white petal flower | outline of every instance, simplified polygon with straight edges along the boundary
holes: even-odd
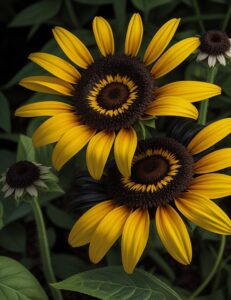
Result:
[[[220,64],[225,66],[226,65],[226,61],[224,55],[217,55],[217,60],[218,60]]]
[[[14,194],[14,197],[16,201],[20,200],[21,198],[25,199],[26,195],[30,197],[38,197],[38,189],[48,189],[46,182],[50,182],[52,181],[57,182],[57,177],[50,172],[50,167],[47,167],[40,164],[24,160],[17,162],[10,167],[6,171],[0,178],[1,178],[0,182],[2,186],[2,191],[4,194],[4,198],[8,197]]]
[[[208,63],[209,67],[214,67],[216,63],[216,56],[214,56],[210,55],[208,58]]]
[[[207,58],[208,56],[208,54],[206,53],[200,52],[197,57],[197,61],[201,61]]]

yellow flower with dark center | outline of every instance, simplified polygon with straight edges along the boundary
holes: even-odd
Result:
[[[53,31],[56,41],[68,58],[79,67],[83,69],[81,73],[72,65],[59,57],[45,53],[33,53],[28,57],[33,61],[55,76],[33,76],[22,79],[20,84],[29,89],[44,93],[70,96],[71,104],[51,100],[26,105],[16,110],[16,115],[25,117],[52,116],[40,126],[33,135],[33,142],[35,146],[42,146],[46,144],[57,142],[53,152],[52,160],[54,166],[58,170],[87,144],[87,166],[92,177],[100,179],[111,149],[114,143],[114,156],[120,172],[125,176],[130,176],[132,159],[137,145],[137,136],[133,126],[135,122],[145,116],[181,116],[196,119],[198,116],[198,112],[191,102],[199,101],[220,94],[221,90],[218,86],[209,83],[189,81],[178,81],[158,88],[156,80],[171,71],[187,58],[200,44],[200,39],[196,37],[187,38],[175,44],[163,53],[170,42],[179,24],[180,19],[172,19],[163,25],[151,40],[142,59],[137,58],[143,35],[143,27],[141,18],[139,14],[134,14],[129,23],[126,36],[124,54],[115,54],[114,48],[114,37],[109,23],[103,17],[96,17],[93,21],[93,30],[96,42],[103,58],[94,60],[90,53],[83,43],[70,32],[60,27],[56,27]]]
[[[231,235],[231,220],[220,207],[211,200],[231,195],[231,176],[216,172],[231,166],[231,147],[213,151],[209,148],[231,133],[231,117],[213,123],[205,127],[184,144],[171,137],[162,137],[139,142],[132,164],[131,176],[124,176],[114,167],[110,168],[107,175],[107,193],[108,197],[106,201],[102,201],[91,208],[76,221],[69,235],[69,242],[72,247],[78,247],[90,243],[89,248],[90,261],[97,264],[105,255],[118,238],[122,236],[121,243],[122,261],[125,272],[132,273],[146,246],[149,235],[150,219],[155,219],[157,231],[163,244],[172,257],[182,264],[186,265],[190,263],[192,258],[192,248],[190,238],[185,224],[181,217],[180,213],[193,223],[209,231],[224,235]]]

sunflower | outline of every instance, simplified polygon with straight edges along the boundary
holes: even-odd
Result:
[[[200,44],[200,39],[196,37],[187,38],[175,44],[163,53],[170,42],[179,24],[180,19],[171,19],[160,28],[149,43],[142,59],[137,58],[143,35],[143,27],[140,15],[136,13],[131,17],[126,34],[124,54],[115,54],[113,33],[109,24],[103,17],[95,17],[93,21],[93,30],[95,39],[102,56],[101,58],[94,60],[87,48],[75,35],[61,27],[55,27],[53,31],[55,40],[66,55],[72,62],[82,69],[81,73],[72,65],[59,57],[46,53],[33,53],[28,58],[55,76],[33,76],[22,79],[19,85],[38,92],[70,96],[71,104],[52,100],[25,105],[16,111],[16,116],[28,117],[47,116],[51,117],[36,130],[32,138],[35,146],[40,146],[56,142],[52,157],[54,167],[58,170],[87,144],[86,160],[88,169],[92,177],[100,179],[111,149],[114,143],[114,157],[120,172],[125,176],[130,176],[132,159],[137,145],[137,134],[133,127],[134,123],[144,117],[163,116],[182,116],[195,119],[198,117],[198,112],[191,102],[199,101],[220,94],[221,90],[218,86],[209,83],[189,81],[180,81],[157,87],[157,80],[175,68],[189,56]]]
[[[171,256],[180,263],[186,265],[190,263],[192,258],[192,247],[187,228],[180,214],[197,225],[209,231],[224,235],[231,235],[231,220],[220,207],[211,200],[231,195],[231,176],[219,173],[217,171],[231,166],[231,147],[212,151],[211,147],[226,136],[231,133],[231,117],[213,123],[203,128],[196,126],[193,130],[194,136],[190,137],[191,128],[188,123],[181,130],[181,138],[184,142],[177,140],[173,133],[169,136],[146,140],[138,142],[138,146],[132,162],[131,176],[123,176],[115,166],[110,167],[106,176],[107,198],[94,194],[88,183],[84,199],[87,205],[86,193],[89,194],[90,204],[95,204],[76,221],[69,235],[69,242],[72,247],[78,247],[89,243],[89,258],[94,263],[98,263],[105,255],[118,238],[122,235],[121,242],[122,261],[124,269],[127,273],[132,273],[146,246],[149,235],[150,220],[155,219],[156,226],[158,234],[163,244]],[[83,197],[83,193],[79,197],[81,202]],[[177,130],[179,136],[179,126]],[[100,185],[100,182],[94,184]]]

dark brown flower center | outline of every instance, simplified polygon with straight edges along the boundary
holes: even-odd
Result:
[[[185,146],[171,138],[158,138],[139,142],[133,161],[130,177],[125,177],[119,173],[115,166],[110,168],[108,174],[108,192],[112,198],[117,202],[128,206],[131,208],[151,208],[163,205],[171,202],[183,192],[186,191],[192,180],[194,174],[193,171],[193,158]]]
[[[154,100],[154,81],[149,69],[144,63],[137,58],[119,54],[117,55],[109,56],[96,60],[87,69],[83,71],[81,78],[76,85],[76,91],[73,100],[76,107],[76,111],[82,122],[96,129],[101,130],[113,131],[129,127],[143,115],[149,103]]]
[[[12,188],[25,188],[29,186],[39,179],[40,175],[40,173],[39,169],[36,165],[31,162],[27,161],[19,161],[13,165],[9,168],[6,174],[6,183]]]
[[[142,183],[150,183],[164,177],[167,173],[169,169],[169,167],[168,163],[165,158],[161,157],[160,155],[156,155],[156,156],[147,157],[135,163],[132,169],[132,177],[136,180],[134,181],[138,181]]]
[[[114,109],[118,108],[128,99],[129,95],[129,91],[127,86],[122,83],[119,83],[115,82],[110,84],[109,84],[102,89],[99,93],[98,98],[97,96],[97,101],[103,108],[110,109]]]
[[[223,54],[230,49],[230,43],[229,38],[226,33],[220,31],[214,30],[212,30],[205,33],[201,36],[201,43],[200,47],[201,51],[210,55],[214,55],[214,56]]]

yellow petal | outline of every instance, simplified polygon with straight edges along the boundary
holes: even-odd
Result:
[[[212,174],[208,174],[197,176],[199,177],[194,178],[191,184],[188,189],[196,193],[201,194],[211,199],[215,199],[228,196],[231,195],[231,176],[223,174],[215,173],[210,173]]]
[[[15,113],[15,116],[26,117],[48,116],[54,116],[54,115],[67,112],[71,112],[74,108],[74,107],[66,103],[57,101],[45,101],[41,102],[38,102],[25,105],[17,109]]]
[[[150,219],[149,215],[148,210],[137,209],[132,213],[131,213],[126,222],[123,230],[122,237],[121,245],[122,255],[122,261],[124,269],[127,273],[131,274],[139,260],[146,246],[148,240],[150,223]]]
[[[204,196],[189,192],[185,192],[187,193],[182,194],[182,197],[178,198],[175,203],[180,212],[187,218],[192,222],[201,227],[209,231],[225,235],[231,235],[231,220],[220,207],[210,200]]]
[[[156,79],[163,76],[168,73],[175,68],[180,64],[194,51],[199,47],[200,43],[200,39],[195,37],[190,37],[192,38],[187,38],[177,43],[167,50],[158,60],[154,65],[151,70],[151,74],[152,73],[154,78]]]
[[[68,96],[72,96],[74,92],[74,87],[70,84],[65,81],[58,78],[53,77],[49,76],[32,76],[22,79],[18,84],[28,89],[38,92],[50,94],[64,95]]]
[[[125,176],[125,177],[129,177],[131,174],[131,170],[132,160],[136,149],[137,143],[137,136],[135,130],[131,127],[126,129],[122,128],[117,135],[115,140],[114,149],[114,155],[117,166],[121,174]]]
[[[136,56],[140,48],[141,42],[142,42],[143,32],[143,27],[142,20],[139,14],[137,13],[135,13],[131,18],[129,23],[126,35],[125,44],[125,54],[127,55]]]
[[[148,46],[145,52],[144,57],[144,62],[147,66],[148,65],[154,62],[161,55],[168,45],[169,44],[177,29],[180,21],[180,19],[178,19],[174,18],[165,23],[157,32],[153,37]]]
[[[102,259],[122,233],[123,228],[126,221],[131,211],[125,206],[121,206],[114,209],[107,214],[102,220],[99,224],[94,233],[91,239],[89,249],[89,254],[90,260],[94,263],[98,263]]]
[[[202,157],[201,159],[194,163],[194,172],[198,174],[208,173],[213,172],[230,167],[231,167],[231,148],[226,148],[215,151],[214,151]]]
[[[195,135],[188,145],[187,147],[189,151],[193,154],[197,154],[207,149],[215,144],[231,133],[231,118],[225,118],[212,123],[208,125]]]
[[[114,54],[114,39],[112,30],[110,25],[104,18],[100,17],[95,17],[93,21],[93,30],[96,42],[100,51],[103,56],[112,55]]]
[[[39,147],[48,144],[53,143],[59,140],[63,134],[64,134],[70,129],[78,124],[78,120],[75,114],[71,113],[63,113],[54,116],[41,124],[39,127],[34,133],[32,137],[32,140],[35,147]]]
[[[87,166],[88,169],[90,174],[94,179],[99,180],[101,177],[103,173],[104,168],[111,150],[115,137],[115,133],[113,132],[101,131],[95,135],[90,141],[87,148],[86,158]]]
[[[54,167],[58,170],[60,170],[67,161],[68,161],[84,147],[92,137],[95,133],[95,130],[94,130],[89,127],[85,125],[80,125],[73,128],[72,128],[64,134],[56,145],[53,152],[52,156],[52,160]]]
[[[68,239],[69,244],[73,247],[78,247],[86,244],[90,242],[91,239],[93,234],[101,220],[114,208],[113,202],[110,200],[106,201],[104,201],[94,206],[85,213],[77,220],[72,228],[70,233]]]
[[[186,265],[190,264],[192,257],[192,250],[190,238],[186,227],[184,223],[179,215],[171,205],[167,205],[163,207],[158,207],[156,211],[156,225],[159,236],[161,240],[165,247],[172,257],[182,264]]]
[[[177,81],[179,82],[175,82],[167,84],[155,90],[155,96],[157,97],[161,97],[165,96],[166,97],[170,96],[181,97],[191,102],[201,101],[202,100],[216,96],[221,94],[221,88],[218,86],[214,84],[204,82],[194,81]]]
[[[167,97],[163,96],[159,97],[152,102],[147,108],[146,112],[144,113],[149,115],[156,116],[175,116],[186,117],[196,119],[198,118],[198,112],[196,108],[188,101],[182,98],[171,96]]]
[[[39,53],[34,53],[30,54],[28,58],[32,61],[40,66],[55,76],[70,83],[75,84],[81,76],[79,72],[70,64],[64,60],[54,55],[46,53],[38,52]]]
[[[73,34],[69,31],[61,27],[56,27],[53,29],[53,33],[56,40],[60,47],[69,59],[75,63],[77,65],[82,68],[86,68],[91,64],[94,62],[94,61],[90,53],[85,45]]]

